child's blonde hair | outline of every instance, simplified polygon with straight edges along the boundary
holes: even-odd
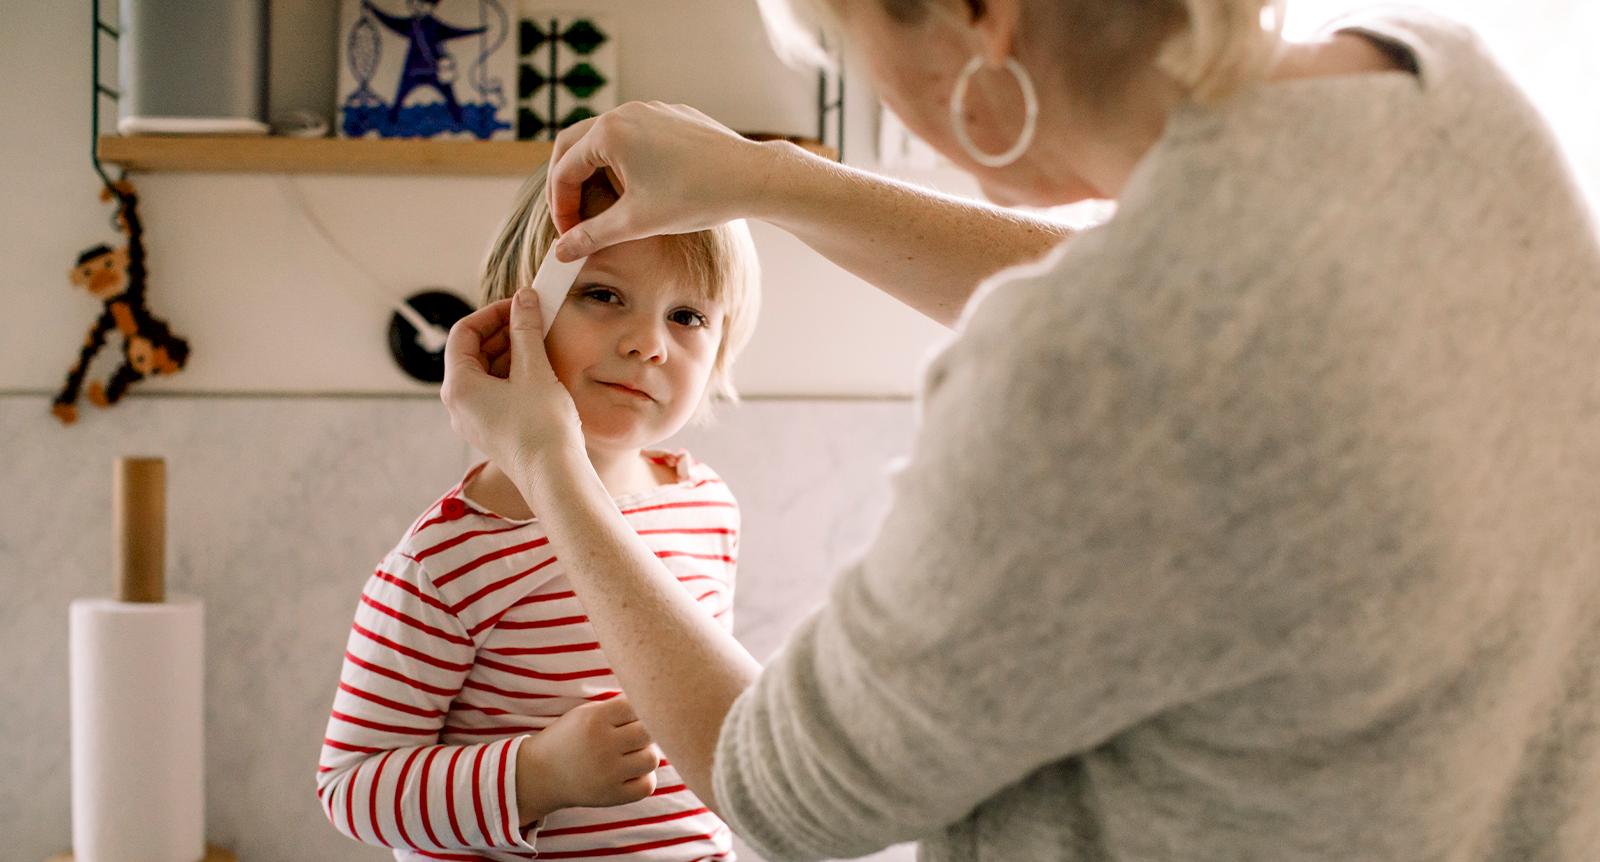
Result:
[[[758,259],[748,227],[743,220],[737,220],[693,233],[667,236],[668,244],[691,283],[701,286],[703,298],[722,304],[724,312],[721,338],[702,404],[695,418],[706,418],[713,398],[737,403],[738,398],[731,373],[734,360],[754,330],[760,301],[760,275]],[[499,230],[486,260],[481,285],[480,305],[511,297],[520,287],[531,285],[533,277],[558,235],[551,216],[546,189],[547,164],[536,169],[519,190],[512,211]],[[616,201],[616,194],[600,173],[584,186],[581,215],[587,219]],[[545,314],[555,314],[557,309],[544,309]]]

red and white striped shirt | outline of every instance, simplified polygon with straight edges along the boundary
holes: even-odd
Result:
[[[549,814],[535,833],[520,834],[515,791],[515,753],[522,740],[585,701],[606,700],[621,691],[538,521],[503,519],[463,496],[463,488],[483,468],[481,464],[419,518],[368,581],[361,595],[321,756],[318,797],[334,826],[354,839],[395,848],[398,859],[525,860],[535,856],[547,860],[627,857],[632,862],[733,860],[728,829],[685,786],[670,764],[662,762],[652,797],[610,808],[567,808]],[[739,519],[736,500],[712,470],[680,452],[646,454],[678,472],[679,483],[615,499],[623,515],[686,589],[730,629]]]

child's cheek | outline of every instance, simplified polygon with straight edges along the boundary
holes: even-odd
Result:
[[[576,363],[572,362],[572,352],[564,343],[565,339],[559,336],[565,333],[559,333],[557,328],[552,328],[550,335],[546,340],[545,347],[548,359],[557,379],[571,392],[575,376],[574,367]]]

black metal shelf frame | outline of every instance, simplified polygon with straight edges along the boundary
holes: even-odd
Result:
[[[844,52],[829,46],[825,34],[819,37],[819,43],[832,59],[832,64],[819,69],[817,104],[818,125],[817,138],[823,144],[832,146],[839,162],[844,162],[844,131],[845,109]],[[831,144],[828,139],[831,124],[834,138]]]
[[[109,190],[113,185],[113,181],[106,172],[99,156],[98,145],[100,136],[101,100],[106,97],[116,100],[120,98],[120,91],[107,86],[101,82],[101,47],[103,38],[109,37],[114,44],[120,40],[120,30],[105,23],[101,17],[100,0],[92,0],[93,29],[92,34],[92,96],[90,150],[94,168]]]

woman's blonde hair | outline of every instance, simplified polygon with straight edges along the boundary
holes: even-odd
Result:
[[[1024,0],[1019,32],[1056,41],[1040,48],[1054,53],[1085,103],[1100,107],[1141,64],[1152,60],[1200,102],[1216,102],[1262,77],[1279,47],[1285,0]],[[838,4],[846,0],[758,0],[774,49],[789,63],[817,65],[827,60],[814,35],[817,29],[839,30]],[[890,17],[903,24],[916,24],[933,13],[960,11],[965,16],[966,0],[851,0],[855,2],[878,2]]]
[[[704,419],[714,398],[737,403],[738,397],[732,378],[732,364],[754,331],[760,300],[760,273],[758,259],[747,224],[740,219],[697,232],[665,237],[689,283],[700,286],[703,298],[723,305],[721,341],[697,418]],[[529,285],[548,251],[558,238],[546,192],[547,164],[535,170],[518,192],[511,212],[499,230],[488,254],[481,279],[480,306],[511,297],[521,287]],[[601,173],[584,185],[581,214],[585,219],[607,208],[617,197]]]

